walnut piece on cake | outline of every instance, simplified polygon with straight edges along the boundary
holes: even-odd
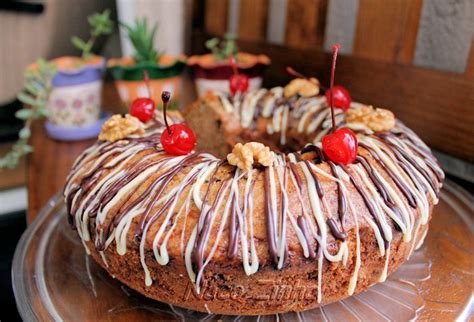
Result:
[[[140,135],[144,135],[144,126],[142,122],[138,119],[130,114],[126,114],[124,118],[121,114],[116,114],[111,117],[103,124],[101,133],[99,135],[99,140],[106,141],[114,142],[122,139],[130,135],[136,134]]]
[[[302,78],[295,78],[290,83],[285,86],[284,91],[284,96],[287,98],[293,96],[297,94],[302,97],[307,97],[316,96],[319,92],[320,88],[319,87],[319,81],[315,78],[308,78],[310,79]]]
[[[230,164],[236,166],[241,169],[248,170],[252,168],[255,164],[259,164],[265,167],[268,167],[272,165],[274,160],[274,153],[270,149],[270,148],[258,142],[250,142],[245,144],[239,143],[236,144],[233,149],[232,152],[227,155],[227,159]]]
[[[395,118],[394,114],[390,111],[386,109],[380,108],[375,108],[372,106],[364,105],[359,106],[361,107],[353,108],[347,111],[345,117],[347,123],[360,124],[364,125],[370,129],[375,132],[383,132],[388,131],[395,126]]]

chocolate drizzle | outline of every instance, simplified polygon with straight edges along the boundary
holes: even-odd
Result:
[[[211,227],[211,219],[216,209],[217,205],[223,198],[223,193],[231,183],[229,179],[226,179],[218,189],[216,198],[212,204],[212,206],[206,209],[203,203],[203,206],[200,217],[203,217],[202,224],[200,228],[198,224],[198,232],[197,239],[194,250],[193,255],[194,263],[196,266],[197,272],[201,270],[203,266],[204,253],[205,249],[206,241],[210,233]]]
[[[221,161],[216,167],[216,168],[211,176],[203,201],[197,227],[197,235],[196,242],[193,253],[193,259],[198,271],[200,270],[203,264],[205,240],[210,232],[211,224],[210,226],[210,221],[218,203],[222,197],[222,193],[227,187],[230,183],[229,179],[225,180],[218,189],[216,197],[211,205],[212,206],[207,207],[207,203],[209,202],[209,194],[215,182],[214,178],[218,171],[220,166],[225,162]]]
[[[234,194],[231,199],[231,207],[230,205],[231,213],[229,231],[229,245],[227,253],[228,258],[233,258],[237,255],[238,249],[239,228],[239,224],[237,218],[237,212],[238,202],[236,199],[236,195]]]
[[[318,247],[315,248],[317,249],[313,249],[312,244],[315,238],[311,238],[309,231],[308,226],[306,219],[303,214],[297,218],[297,222],[298,226],[301,230],[305,238],[308,248],[309,256],[312,260],[316,258],[316,253],[318,249]]]
[[[369,163],[365,157],[359,154],[356,158],[356,162],[361,164],[369,176],[369,177],[377,189],[378,191],[385,203],[391,207],[394,207],[394,203],[392,199],[390,197],[388,193],[377,174],[375,173],[373,168]]]
[[[338,239],[343,241],[346,240],[347,236],[345,233],[340,230],[336,221],[334,218],[328,218],[326,222],[331,231],[332,234]]]
[[[265,210],[267,222],[267,234],[268,246],[271,257],[274,263],[276,264],[278,263],[278,259],[277,244],[275,236],[276,236],[276,229],[274,221],[275,215],[272,208],[272,198],[270,190],[270,177],[268,166],[264,171],[264,184],[265,206]]]
[[[338,213],[341,224],[341,226],[344,221],[344,219],[347,212],[347,206],[346,201],[347,197],[341,185],[342,185],[340,181],[337,182],[338,202]],[[333,176],[340,180],[336,170],[336,166],[332,161],[328,161],[329,164],[332,172]]]
[[[406,184],[396,176],[390,168],[385,165],[385,164],[374,150],[366,145],[360,142],[359,141],[359,146],[363,147],[371,153],[371,155],[380,165],[389,176],[406,198],[409,204],[412,208],[416,209],[417,205],[416,197],[414,196]]]
[[[348,174],[350,178],[352,183],[361,196],[372,217],[374,220],[385,242],[385,246],[388,246],[388,240],[385,235],[380,222],[380,219],[378,218],[377,211],[374,205],[372,200],[361,186],[354,177],[353,174],[348,171],[346,171]]]
[[[412,132],[402,127],[400,132],[374,134],[358,144],[368,153],[359,154],[356,166],[341,167],[328,160],[316,145],[310,144],[289,156],[279,154],[273,168],[255,169],[255,181],[248,176],[244,194],[241,194],[245,173],[206,153],[193,153],[179,159],[165,154],[159,141],[161,122],[157,120],[143,137],[133,137],[115,143],[101,142],[84,152],[75,163],[64,193],[69,214],[68,220],[85,241],[92,237],[98,250],[103,251],[113,242],[124,252],[126,248],[123,244],[130,240],[127,236],[132,235],[144,245],[148,238],[155,238],[153,247],[158,247],[160,254],[155,253],[156,259],[166,252],[167,239],[181,230],[181,250],[188,272],[197,273],[196,284],[199,288],[203,272],[216,249],[233,262],[242,254],[242,263],[247,274],[254,274],[261,264],[255,247],[254,220],[263,207],[267,242],[269,257],[276,270],[290,264],[289,258],[295,231],[308,259],[336,262],[348,257],[354,239],[346,236],[354,227],[347,217],[348,209],[353,210],[352,190],[348,186],[351,182],[364,204],[353,217],[366,217],[375,233],[380,232],[384,242],[379,247],[388,247],[392,227],[401,230],[396,221],[407,224],[403,232],[414,233],[421,213],[429,215],[429,206],[434,200],[431,190],[438,196],[444,174],[430,152]],[[290,123],[301,119],[301,128],[311,122],[315,137],[327,130],[327,107],[317,99],[312,100],[292,97],[275,99],[270,107],[274,113],[282,106],[288,109],[287,130],[297,129]],[[256,108],[247,108],[259,118],[269,93],[256,100]],[[228,232],[227,246],[221,247],[217,237],[211,245],[214,231]],[[198,214],[197,223],[190,234],[186,220],[191,214]],[[145,269],[150,249],[140,248],[141,262]],[[333,235],[340,247],[337,255],[329,251],[328,245],[333,242]],[[253,195],[254,188],[262,182],[263,176],[263,198]],[[198,202],[203,182],[208,182],[202,202]],[[396,186],[406,200],[401,200],[393,193],[392,186]],[[337,216],[332,212],[334,195],[337,194]],[[393,225],[386,224],[386,214],[392,217]],[[314,218],[306,211],[309,201]],[[304,195],[312,181],[311,195]],[[402,201],[412,208],[408,214]],[[264,203],[253,208],[253,202],[260,202]],[[176,219],[183,215],[183,225]],[[240,114],[246,112],[239,104]],[[160,264],[165,265],[167,261],[161,258]],[[247,98],[235,98],[240,103]],[[300,203],[301,207],[292,205],[295,201]],[[369,183],[370,192],[363,183]],[[288,184],[288,175],[293,182]]]
[[[426,171],[426,170],[419,166],[417,162],[407,153],[404,151],[400,149],[395,145],[391,143],[387,143],[391,148],[391,150],[395,155],[401,166],[405,168],[408,168],[405,162],[409,162],[426,180],[429,184],[436,195],[437,197],[439,194],[439,185],[435,183],[432,177]],[[410,171],[410,172],[413,176],[413,172]]]
[[[319,180],[316,174],[312,171],[311,166],[309,161],[305,160],[304,162],[306,165],[308,169],[311,174],[315,184],[316,190],[320,199],[324,197],[324,193],[319,181]]]

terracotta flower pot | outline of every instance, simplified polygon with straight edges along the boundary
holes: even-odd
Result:
[[[179,97],[179,91],[181,87],[181,74],[185,66],[185,56],[177,57],[162,55],[156,64],[150,63],[136,63],[132,57],[126,57],[115,59],[109,59],[107,66],[107,70],[111,73],[115,80],[116,87],[124,106],[126,112],[137,97],[148,97],[148,90],[143,80],[144,76],[144,70],[149,72],[151,97],[158,105],[161,100],[161,94],[163,90],[171,91],[172,96],[171,107],[175,107]]]
[[[94,56],[85,61],[79,57],[64,56],[49,61],[57,66],[57,71],[52,80],[52,89],[47,106],[49,113],[48,119],[46,123],[48,134],[54,138],[66,140],[75,140],[87,138],[95,136],[99,132],[102,123],[100,120],[102,87],[103,83],[102,76],[105,65],[104,57]]]
[[[203,55],[191,56],[188,60],[188,64],[193,70],[196,89],[199,96],[203,96],[209,91],[217,91],[229,93],[229,79],[233,74],[233,70],[227,60],[220,61],[216,61],[211,53]],[[268,56],[264,55],[255,55],[242,52],[237,53],[237,64],[238,72],[249,76],[249,90],[257,89],[261,87],[264,71],[271,62]]]

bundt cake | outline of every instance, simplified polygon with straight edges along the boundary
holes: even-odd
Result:
[[[444,175],[428,147],[388,110],[352,103],[348,111],[338,110],[335,116],[336,125],[348,127],[355,132],[359,143],[355,162],[347,165],[333,163],[321,149],[321,140],[331,127],[330,109],[324,96],[320,96],[317,80],[293,80],[284,88],[261,89],[232,97],[209,93],[184,112],[186,122],[196,131],[198,146],[195,152],[175,157],[164,152],[159,136],[165,128],[161,115],[145,123],[131,116],[115,116],[105,124],[99,141],[82,153],[73,166],[64,191],[70,222],[77,231],[88,253],[115,278],[149,298],[202,312],[254,315],[306,310],[345,298],[382,281],[408,259],[413,251],[421,245],[426,234],[433,207],[437,202]],[[180,115],[174,115],[174,122],[180,122]]]

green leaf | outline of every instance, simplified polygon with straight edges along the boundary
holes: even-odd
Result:
[[[49,116],[50,113],[48,112],[50,111],[45,108],[40,108],[38,111],[40,116],[42,117],[46,117]]]
[[[212,38],[206,41],[205,45],[211,51],[213,55],[215,60],[220,61],[226,59],[231,55],[236,57],[238,50],[235,40],[236,40],[236,35],[232,33],[227,33],[222,41],[217,38]]]
[[[20,100],[22,103],[30,105],[35,105],[36,103],[36,99],[33,97],[24,92],[20,92],[17,96],[18,100]]]
[[[156,62],[159,56],[158,52],[154,49],[154,36],[156,33],[159,25],[155,24],[150,30],[148,26],[148,22],[146,18],[139,19],[137,18],[134,23],[134,25],[128,25],[122,22],[118,23],[125,28],[128,36],[135,50],[134,56],[137,62]]]
[[[46,107],[51,88],[51,82],[56,72],[56,66],[43,59],[39,59],[36,61],[38,68],[25,71],[24,75],[25,79],[24,91],[20,92],[17,97],[23,103],[30,105],[30,108],[23,108],[16,112],[15,116],[20,119],[26,121],[30,121],[47,115],[47,111]],[[20,158],[25,155],[32,152],[33,148],[26,143],[31,134],[30,126],[24,126],[19,133],[19,139],[14,145],[10,151],[0,159],[0,168],[13,168],[17,165]]]
[[[206,49],[207,47],[210,51],[211,50],[217,46],[218,46],[219,42],[219,39],[214,37],[215,38],[212,38],[206,41],[205,43]]]
[[[83,40],[76,36],[73,36],[71,39],[72,44],[78,49],[83,50],[85,49],[86,44]]]
[[[19,109],[15,114],[15,115],[18,119],[25,120],[26,120],[32,117],[34,113],[33,112],[31,109]]]
[[[25,144],[24,143],[21,147],[21,152],[24,154],[22,155],[27,154],[33,152],[33,150],[34,150],[32,146]]]
[[[20,130],[19,135],[20,139],[24,139],[24,140],[28,139],[31,135],[31,131],[30,128],[26,127],[25,127]]]
[[[41,85],[38,82],[32,81],[24,84],[25,89],[28,93],[33,95],[36,96],[40,93],[42,89]]]

